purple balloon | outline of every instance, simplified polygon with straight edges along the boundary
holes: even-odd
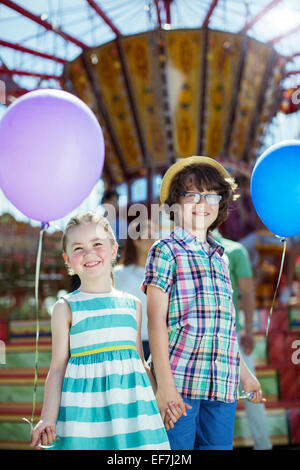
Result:
[[[27,93],[13,103],[8,109],[0,122],[0,186],[6,196],[22,213],[31,218],[43,222],[47,222],[61,218],[76,208],[90,193],[102,174],[104,159],[104,141],[101,128],[95,116],[86,104],[72,94],[60,90],[44,89]]]

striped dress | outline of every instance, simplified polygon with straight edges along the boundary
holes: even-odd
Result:
[[[166,432],[155,399],[150,382],[136,348],[137,325],[136,318],[136,302],[135,298],[114,289],[111,293],[97,294],[84,293],[77,290],[65,297],[72,309],[72,325],[70,331],[70,357],[63,382],[61,402],[57,424],[57,439],[52,449],[57,450],[77,450],[170,449]]]

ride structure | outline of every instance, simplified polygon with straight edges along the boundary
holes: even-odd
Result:
[[[130,204],[132,183],[139,177],[146,177],[148,182],[147,203],[153,200],[152,176],[161,175],[178,158],[195,154],[202,154],[223,159],[230,166],[237,167],[243,164],[250,172],[263,145],[268,126],[278,111],[289,113],[297,110],[299,105],[294,103],[291,87],[284,90],[282,85],[286,77],[297,74],[297,70],[288,70],[299,53],[295,51],[288,56],[276,51],[275,45],[291,35],[295,35],[300,28],[296,27],[264,42],[253,38],[248,33],[274,9],[279,7],[283,1],[259,2],[264,5],[251,15],[250,2],[244,2],[244,23],[235,33],[228,30],[228,17],[221,30],[211,27],[215,15],[220,14],[223,2],[216,0],[203,2],[192,9],[199,16],[198,27],[178,27],[173,24],[176,10],[181,4],[181,0],[155,0],[145,4],[143,13],[148,18],[147,30],[136,34],[124,35],[114,19],[115,11],[107,6],[107,12],[94,0],[86,0],[81,3],[110,30],[113,39],[103,44],[90,46],[85,40],[67,32],[63,27],[52,24],[47,15],[35,13],[11,0],[2,0],[0,4],[36,24],[47,33],[58,35],[66,43],[76,46],[77,56],[72,60],[64,59],[58,51],[54,54],[44,52],[0,38],[0,45],[20,53],[48,60],[60,65],[62,74],[58,74],[7,68],[4,63],[0,69],[0,76],[7,85],[7,100],[26,92],[12,83],[14,77],[31,75],[40,80],[40,84],[50,80],[55,81],[57,85],[77,95],[90,106],[99,120],[105,135],[106,155],[103,177],[107,186],[117,186],[124,182],[128,185],[128,199]],[[115,1],[114,7],[121,9],[122,4]],[[193,6],[185,5],[187,10]]]

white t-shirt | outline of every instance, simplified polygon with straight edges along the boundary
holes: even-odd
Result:
[[[142,318],[141,335],[142,341],[148,341],[147,318],[147,296],[141,291],[140,287],[144,279],[145,268],[139,266],[133,265],[126,266],[122,265],[119,265],[114,268],[113,275],[114,273],[115,288],[122,291],[126,292],[135,296],[141,301],[142,305]]]

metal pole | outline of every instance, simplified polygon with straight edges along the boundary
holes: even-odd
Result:
[[[240,33],[244,33],[251,29],[254,24],[256,23],[266,14],[273,8],[283,0],[273,0],[267,5],[251,20],[246,24],[240,32]]]
[[[7,69],[3,67],[0,67],[0,73],[11,75],[18,75],[29,76],[47,79],[53,79],[58,81],[62,81],[62,76],[52,75],[34,72],[20,70],[14,69]]]
[[[41,57],[47,59],[55,61],[60,63],[63,64],[66,62],[64,59],[45,53],[34,50],[27,47],[25,47],[19,44],[13,43],[3,40],[0,39],[0,46],[6,47],[9,48],[26,53]]]
[[[112,22],[100,7],[94,0],[87,0],[87,1],[89,4],[97,13],[105,22],[112,30],[118,37],[119,35],[120,37],[121,33],[119,30]]]
[[[64,38],[66,40],[76,45],[82,49],[86,49],[89,47],[79,40],[64,32],[59,28],[55,28],[52,24],[45,20],[44,20],[39,16],[32,13],[14,2],[10,0],[1,0],[1,4],[2,4],[11,9],[15,11],[44,27],[44,28],[57,34]]]
[[[218,3],[218,0],[213,0],[210,6],[206,16],[203,23],[202,27],[207,27],[209,23],[209,22],[214,10],[216,7]]]

